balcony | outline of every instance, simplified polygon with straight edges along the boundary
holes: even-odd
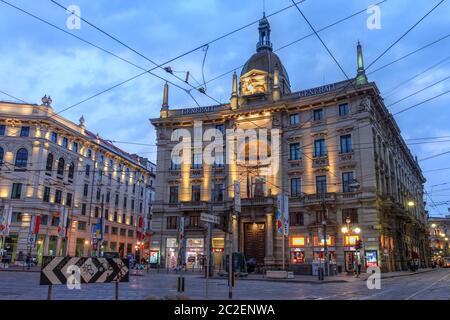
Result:
[[[274,205],[274,201],[273,197],[267,196],[256,196],[254,197],[241,199],[241,205],[244,206],[267,206]]]
[[[288,160],[288,169],[303,169],[303,167],[304,165],[302,160],[301,159],[299,160]]]
[[[326,203],[335,202],[337,198],[336,193],[332,193],[326,192],[328,193],[320,194],[306,194],[303,199],[305,205],[314,205],[321,204],[324,202]]]
[[[355,155],[353,151],[352,152],[340,153],[339,152],[338,160],[339,164],[345,164],[354,163],[355,161]]]
[[[180,209],[185,210],[191,210],[195,211],[199,210],[201,211],[209,209],[209,203],[205,201],[189,201],[185,202],[181,202],[180,205]]]
[[[326,155],[322,156],[318,156],[313,158],[313,168],[319,168],[328,166],[329,164],[328,156]]]
[[[203,169],[201,168],[191,168],[190,172],[190,176],[191,178],[195,178],[202,177],[203,175]]]

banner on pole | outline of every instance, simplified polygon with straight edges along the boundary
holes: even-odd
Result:
[[[10,228],[11,224],[12,214],[13,208],[8,205],[5,205],[4,208],[3,213],[1,217],[0,226],[0,235],[5,236],[9,236]]]
[[[64,207],[61,207],[60,214],[60,219],[58,229],[58,234],[60,237],[64,237],[66,236],[68,213],[68,209]]]
[[[284,211],[284,235],[289,235],[289,196],[285,194],[284,199],[283,209]]]

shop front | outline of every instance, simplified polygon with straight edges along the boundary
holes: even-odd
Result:
[[[376,250],[365,250],[365,256],[366,268],[371,267],[378,267],[378,251]]]
[[[305,240],[305,236],[292,236],[289,238],[290,250],[290,263],[293,264],[304,264],[305,262]]]
[[[319,241],[318,237],[314,235],[313,244],[313,261],[316,262],[323,262],[325,257],[325,242],[323,238]],[[336,264],[335,244],[335,239],[334,235],[328,235],[327,238],[327,249],[328,255],[327,259],[330,263],[331,264]]]
[[[174,269],[177,265],[177,256],[178,248],[177,239],[175,238],[167,238],[166,241],[166,268]]]
[[[214,238],[212,239],[213,265],[214,269],[217,273],[221,271],[223,256],[224,250],[224,238]]]
[[[153,267],[159,266],[161,262],[160,255],[160,242],[158,241],[151,241],[150,243],[149,258],[148,256],[150,266]]]
[[[186,267],[188,270],[197,271],[201,270],[204,264],[205,253],[204,250],[204,238],[188,238],[186,242]]]
[[[357,258],[361,258],[359,253],[356,249],[356,247],[357,241],[361,240],[359,235],[345,235],[344,238],[344,249],[345,271],[348,272],[353,272],[354,270],[354,263]]]

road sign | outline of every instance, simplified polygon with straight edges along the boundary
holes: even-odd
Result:
[[[60,285],[68,283],[68,279],[73,276],[73,266],[79,267],[80,272],[80,283],[97,283],[120,282],[129,282],[129,259],[111,258],[79,257],[60,257],[44,256],[42,262],[42,266],[40,278],[40,285]]]
[[[220,218],[219,216],[211,215],[212,214],[201,213],[200,218],[200,220],[206,222],[216,224],[220,224]]]

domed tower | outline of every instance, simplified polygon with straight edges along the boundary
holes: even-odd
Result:
[[[275,101],[279,100],[282,95],[291,93],[289,78],[287,72],[278,56],[273,51],[270,36],[271,31],[269,23],[264,13],[262,20],[260,20],[258,29],[259,33],[259,40],[256,46],[256,53],[251,56],[242,69],[240,77],[240,83],[239,90],[242,102],[244,103],[250,100],[257,100],[262,98],[266,100],[271,99]]]

